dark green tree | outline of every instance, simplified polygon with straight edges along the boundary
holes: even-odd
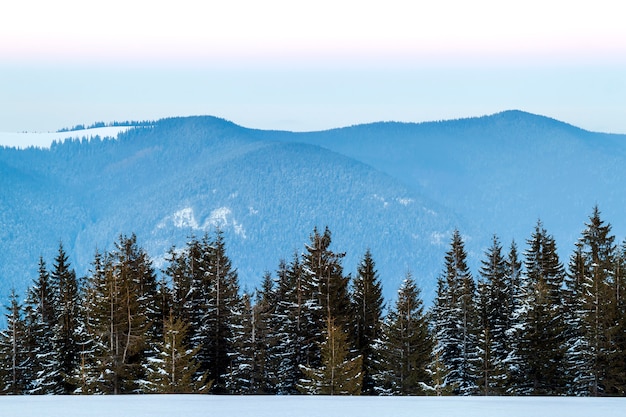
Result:
[[[436,331],[435,338],[438,344],[434,349],[449,372],[446,384],[456,386],[456,393],[467,395],[475,393],[476,389],[477,371],[476,367],[478,351],[477,346],[477,329],[476,292],[475,283],[467,265],[467,256],[459,230],[455,230],[452,237],[451,248],[446,254],[444,271],[438,280],[438,291],[433,310],[434,327]]]
[[[350,357],[350,345],[347,339],[347,334],[336,324],[330,316],[327,320],[327,326],[320,349],[321,353],[321,366],[316,368],[299,365],[304,375],[298,386],[301,392],[309,394],[332,395],[360,395],[362,384],[362,357],[359,355],[355,357]]]
[[[393,309],[390,310],[385,321],[383,342],[381,346],[383,361],[383,371],[378,378],[382,386],[382,393],[397,395],[422,395],[428,393],[432,384],[431,374],[428,369],[432,361],[433,355],[433,340],[429,330],[428,322],[420,295],[420,291],[409,272],[398,292],[398,298]]]
[[[54,304],[56,319],[54,327],[53,343],[58,362],[59,392],[54,393],[71,394],[76,387],[72,382],[72,376],[78,366],[78,356],[80,341],[79,305],[80,301],[79,285],[76,275],[69,262],[68,257],[61,243],[50,276],[52,286],[56,291]]]
[[[564,300],[563,289],[565,271],[559,260],[554,239],[550,236],[539,221],[528,243],[529,247],[525,254],[525,278],[523,298],[519,313],[520,325],[515,332],[519,340],[515,354],[521,366],[515,382],[515,393],[529,395],[557,395],[565,393],[567,384],[565,376],[565,342],[566,329],[563,304]]]
[[[17,395],[27,393],[30,381],[29,380],[29,353],[25,347],[24,343],[25,337],[25,324],[22,315],[22,306],[19,302],[17,294],[12,291],[5,316],[7,321],[7,327],[4,331],[0,332],[0,394],[6,394]]]
[[[199,366],[195,358],[199,348],[189,349],[185,342],[188,338],[186,334],[189,326],[180,319],[170,316],[164,324],[163,340],[157,344],[157,355],[149,360],[148,371],[148,391],[156,393],[173,393],[186,394],[207,392],[210,386],[206,379],[207,374],[197,377]]]
[[[355,327],[354,331],[355,339],[354,347],[363,359],[363,381],[362,394],[373,395],[375,391],[375,383],[374,376],[379,370],[380,359],[376,347],[382,337],[382,317],[383,303],[382,288],[371,253],[368,249],[357,269],[357,274],[353,282],[352,298]]]
[[[481,280],[478,286],[478,295],[477,310],[479,322],[478,331],[478,348],[477,367],[480,376],[477,383],[480,392],[484,395],[504,394],[506,383],[506,361],[510,354],[506,332],[509,328],[510,313],[509,308],[509,303],[512,298],[511,288],[507,283],[507,266],[506,261],[502,254],[502,248],[498,239],[495,235],[492,244],[487,250],[480,270]]]

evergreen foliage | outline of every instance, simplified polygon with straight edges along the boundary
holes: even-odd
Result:
[[[432,359],[433,342],[429,331],[427,319],[420,295],[420,291],[409,272],[398,292],[398,298],[394,307],[389,312],[385,321],[383,342],[381,346],[381,353],[383,357],[383,371],[378,378],[381,386],[379,390],[383,393],[395,395],[418,395],[428,393],[432,388],[431,376],[427,369]]]
[[[343,273],[342,255],[330,251],[331,234],[328,228],[321,235],[315,228],[301,256],[296,251],[290,263],[281,260],[275,278],[267,272],[256,294],[240,293],[237,273],[226,253],[222,232],[198,240],[192,237],[182,250],[172,249],[161,280],[135,237],[120,236],[113,251],[95,254],[91,270],[84,280],[77,279],[62,244],[49,271],[40,257],[38,274],[22,303],[14,291],[6,312],[7,327],[0,333],[0,394],[67,394],[183,393],[206,392],[238,394],[419,395],[624,395],[626,391],[626,242],[616,246],[610,224],[605,223],[595,207],[569,260],[567,275],[557,254],[556,242],[539,221],[529,239],[521,262],[514,241],[506,255],[496,235],[483,255],[477,285],[471,276],[461,234],[454,230],[433,307],[426,312],[414,279],[408,274],[391,309],[383,316],[382,289],[371,252],[364,253],[349,293],[350,276]]]
[[[363,380],[362,394],[371,395],[375,393],[375,383],[374,379],[380,368],[380,356],[376,347],[382,336],[383,303],[382,288],[371,252],[367,250],[357,269],[357,274],[353,281],[352,304],[353,318],[355,325],[354,333],[355,337],[354,344],[355,350],[362,356]]]
[[[26,330],[24,320],[22,316],[22,306],[19,302],[17,294],[13,291],[10,298],[10,303],[7,307],[7,312],[5,316],[7,320],[7,327],[4,331],[0,332],[0,393],[15,395],[27,393],[29,382],[29,374],[30,366],[28,353],[24,346],[25,334]]]
[[[163,340],[157,344],[156,356],[148,358],[147,391],[157,393],[202,393],[208,391],[211,384],[206,382],[206,375],[197,378],[199,366],[195,358],[199,348],[189,350],[186,343],[189,326],[180,319],[170,316],[164,324]]]
[[[455,386],[457,394],[468,395],[476,391],[477,371],[476,367],[478,351],[477,344],[477,329],[476,290],[474,281],[467,265],[467,256],[459,230],[453,232],[450,250],[446,253],[444,271],[438,280],[438,292],[433,311],[436,331],[435,339],[439,345],[435,348],[445,367],[449,369],[446,384]]]
[[[517,330],[518,343],[516,355],[521,361],[520,373],[517,378],[515,392],[520,394],[535,395],[547,395],[564,394],[567,390],[565,378],[565,343],[566,327],[564,313],[564,306],[563,286],[565,273],[556,251],[556,243],[539,221],[528,243],[529,247],[525,254],[525,284],[522,303],[519,308],[520,326]]]
[[[360,395],[362,384],[362,359],[361,355],[351,358],[349,357],[350,347],[347,335],[340,326],[336,325],[332,317],[328,317],[324,340],[320,345],[321,357],[321,366],[317,368],[308,367],[304,365],[299,365],[305,377],[300,380],[298,387],[303,393],[327,395]]]

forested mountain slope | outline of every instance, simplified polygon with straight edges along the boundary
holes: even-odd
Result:
[[[130,130],[114,140],[67,141],[47,149],[0,149],[0,186],[2,217],[0,224],[0,268],[2,299],[6,299],[11,287],[22,293],[36,275],[39,255],[50,263],[61,240],[79,274],[87,273],[96,250],[107,250],[120,234],[136,233],[139,241],[161,267],[172,244],[181,247],[190,235],[200,236],[218,226],[224,231],[229,255],[238,269],[243,288],[252,291],[266,271],[275,271],[281,258],[291,259],[295,251],[301,251],[314,227],[331,227],[334,251],[347,252],[344,264],[346,271],[353,271],[368,247],[375,254],[382,277],[389,281],[387,291],[390,298],[409,268],[431,283],[434,277],[433,266],[438,264],[443,247],[440,237],[455,227],[454,214],[388,175],[360,162],[314,145],[278,142],[225,121],[209,117],[159,120],[153,126]]]
[[[61,240],[79,274],[86,274],[96,249],[107,250],[120,234],[135,234],[160,267],[171,245],[181,246],[191,234],[199,236],[217,226],[224,230],[229,255],[238,269],[243,288],[252,291],[266,271],[275,271],[280,259],[301,251],[314,227],[329,227],[333,234],[333,250],[347,253],[343,268],[352,272],[369,246],[376,261],[388,300],[392,298],[406,272],[411,269],[429,301],[454,227],[464,235],[474,271],[495,232],[506,246],[514,238],[522,250],[539,217],[567,256],[594,205],[598,204],[620,241],[624,234],[623,209],[626,205],[626,136],[588,132],[555,120],[518,111],[511,111],[479,118],[416,124],[386,122],[308,133],[251,130],[214,117],[169,118],[122,133],[117,139],[67,141],[47,149],[0,149],[0,299],[6,300],[11,287],[21,293],[36,275],[39,255],[50,263]]]

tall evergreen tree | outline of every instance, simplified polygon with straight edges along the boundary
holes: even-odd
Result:
[[[477,374],[476,365],[478,352],[477,347],[477,319],[475,297],[476,290],[474,281],[467,265],[465,247],[459,231],[455,230],[452,237],[451,248],[446,254],[444,272],[438,280],[438,292],[433,311],[434,326],[437,332],[435,336],[437,343],[436,352],[440,357],[445,367],[450,370],[446,384],[456,386],[456,392],[463,395],[473,394],[477,388],[476,384]]]
[[[16,395],[26,393],[29,386],[29,368],[31,365],[28,360],[30,355],[25,348],[24,344],[25,334],[25,327],[24,320],[22,316],[22,306],[19,302],[17,294],[13,291],[10,296],[9,304],[5,315],[7,322],[7,327],[4,331],[0,332],[0,393]]]
[[[409,272],[398,292],[398,298],[394,308],[390,310],[385,321],[382,351],[384,370],[379,377],[383,393],[398,395],[418,395],[428,393],[432,387],[431,376],[428,369],[433,357],[433,341],[429,331],[428,321],[424,311],[423,303],[420,297],[420,291]]]
[[[55,296],[56,318],[54,329],[53,343],[57,357],[60,389],[60,393],[67,394],[72,393],[76,387],[72,383],[71,379],[78,365],[78,354],[80,342],[79,330],[79,317],[78,312],[80,300],[79,287],[76,275],[69,262],[68,257],[61,243],[50,276],[52,285],[56,292]]]
[[[374,375],[378,372],[380,359],[376,347],[382,336],[382,317],[383,303],[382,288],[371,252],[367,250],[357,269],[357,275],[353,281],[352,308],[354,316],[355,328],[354,332],[355,338],[355,349],[363,358],[363,381],[362,394],[371,395],[375,393],[375,386]]]
[[[29,361],[32,375],[32,379],[29,389],[29,394],[52,394],[61,392],[59,370],[55,348],[53,343],[55,322],[56,322],[55,293],[45,261],[40,257],[38,278],[29,289],[25,305],[25,321],[30,357]]]
[[[479,322],[477,367],[480,375],[478,383],[480,392],[485,395],[502,394],[506,383],[506,360],[509,355],[509,347],[506,333],[509,325],[509,303],[511,299],[510,287],[507,283],[507,268],[506,261],[502,254],[502,248],[498,239],[495,235],[492,244],[487,251],[480,270],[481,280],[478,286],[478,314]]]
[[[298,388],[305,393],[327,395],[360,395],[362,383],[362,359],[360,355],[350,358],[349,354],[351,349],[345,332],[334,323],[333,317],[328,317],[324,340],[321,345],[321,366],[317,368],[308,367],[303,365],[299,366],[305,376],[300,381]]]
[[[148,391],[156,393],[200,393],[208,391],[210,384],[206,380],[206,374],[199,377],[197,376],[199,365],[194,358],[199,348],[189,349],[186,344],[188,327],[181,319],[170,316],[164,324],[163,340],[157,344],[157,355],[149,359],[148,372]]]
[[[595,396],[605,393],[605,378],[613,365],[610,360],[612,350],[611,334],[617,320],[616,300],[613,300],[611,286],[615,279],[614,270],[616,249],[610,225],[601,220],[599,210],[596,205],[582,234],[571,269],[568,285],[569,300],[571,324],[577,330],[570,333],[575,337],[570,352],[577,360],[571,364],[576,373],[574,379],[576,388],[575,393]]]
[[[311,340],[317,340],[317,323],[311,323],[311,304],[310,294],[303,282],[302,266],[298,255],[294,254],[293,261],[289,265],[284,261],[280,261],[277,283],[274,295],[276,306],[270,319],[270,325],[273,330],[273,338],[275,342],[270,348],[270,355],[269,368],[278,394],[297,394],[297,383],[301,376],[299,365],[307,363],[308,354],[311,350]]]
[[[154,349],[159,337],[159,326],[156,322],[163,314],[156,309],[157,291],[155,274],[150,261],[145,252],[138,247],[135,236],[127,237],[121,236],[115,244],[115,249],[103,258],[97,254],[93,274],[88,278],[87,289],[89,312],[87,319],[86,328],[93,345],[94,353],[86,367],[89,374],[82,392],[91,392],[117,394],[139,392],[143,389],[140,382],[145,379],[145,366],[149,357],[154,354]]]
[[[329,248],[331,244],[331,232],[327,226],[321,235],[316,227],[310,237],[310,243],[306,245],[306,250],[303,256],[303,272],[306,280],[313,288],[313,295],[318,296],[318,303],[321,307],[319,320],[320,334],[324,328],[326,320],[331,317],[336,321],[336,325],[349,332],[353,328],[349,290],[350,276],[343,276],[343,268],[341,262],[345,254],[332,252]],[[349,337],[351,344],[353,338]]]
[[[519,369],[519,374],[515,383],[515,392],[519,394],[548,395],[558,395],[566,392],[565,367],[565,337],[566,331],[563,304],[563,295],[564,269],[559,260],[554,239],[550,236],[539,221],[528,243],[529,247],[525,254],[525,282],[523,300],[519,313],[521,324],[517,330],[518,343],[516,355],[523,367]]]
[[[232,330],[235,320],[235,314],[240,304],[239,288],[237,272],[232,267],[231,260],[227,257],[223,233],[217,229],[214,239],[210,240],[205,237],[202,247],[201,269],[204,275],[204,291],[201,291],[206,298],[204,300],[199,330],[192,341],[192,347],[202,346],[199,352],[200,372],[207,372],[210,380],[214,381],[213,389],[217,392],[225,392],[223,375],[226,374],[230,361],[229,357],[233,354],[232,339]]]

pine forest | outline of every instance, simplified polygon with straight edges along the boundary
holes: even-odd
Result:
[[[192,393],[292,395],[305,394],[340,395],[523,395],[624,396],[626,383],[626,242],[619,244],[596,206],[590,215],[569,259],[560,259],[555,240],[539,220],[523,245],[501,243],[496,235],[480,260],[480,270],[471,272],[461,231],[454,230],[444,257],[432,305],[426,306],[415,277],[420,271],[407,271],[395,299],[386,303],[374,252],[365,251],[354,275],[344,273],[344,254],[333,247],[331,230],[314,229],[302,250],[277,261],[277,270],[259,277],[260,286],[252,292],[240,289],[236,267],[227,254],[227,242],[219,229],[200,237],[191,236],[184,247],[172,247],[163,270],[157,270],[135,235],[120,235],[112,251],[95,253],[87,276],[77,276],[61,243],[53,260],[39,259],[39,272],[25,295],[12,293],[5,312],[6,326],[0,334],[0,394],[87,394]]]

